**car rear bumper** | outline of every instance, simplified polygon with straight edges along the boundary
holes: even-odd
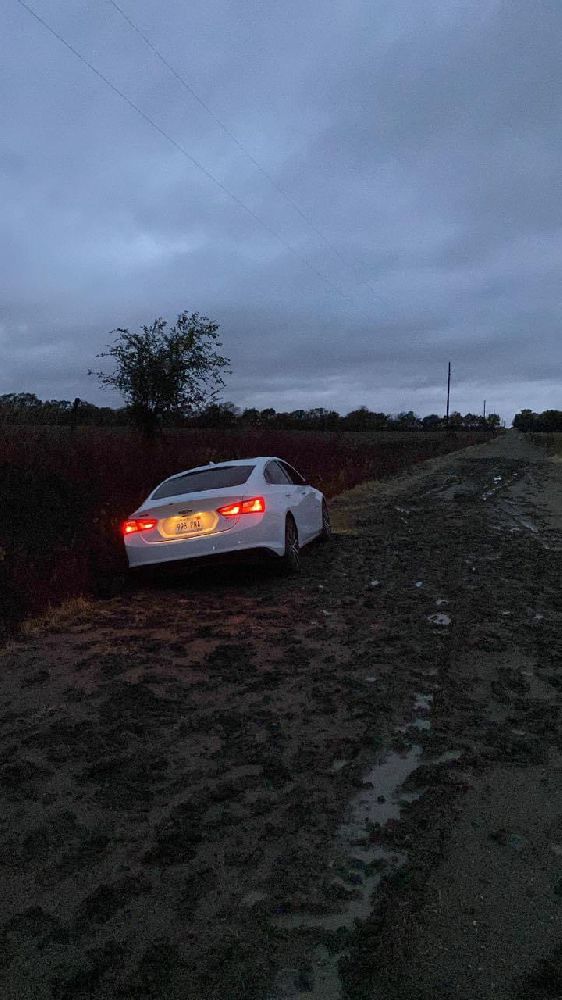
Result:
[[[253,550],[268,550],[279,557],[284,553],[284,543],[280,544],[279,533],[275,536],[263,521],[248,531],[235,530],[203,536],[152,543],[146,543],[141,534],[128,536],[125,541],[125,548],[130,568],[134,568],[195,559],[199,560],[224,555],[247,552]]]

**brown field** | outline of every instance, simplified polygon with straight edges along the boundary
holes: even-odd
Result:
[[[68,597],[107,593],[116,578],[126,570],[119,525],[157,483],[174,472],[207,462],[265,454],[279,455],[301,470],[310,482],[330,497],[369,479],[383,479],[421,461],[483,439],[486,435],[466,433],[448,436],[437,433],[355,434],[315,432],[192,430],[170,431],[149,445],[127,429],[45,428],[23,426],[0,428],[0,493],[3,501],[0,528],[0,631]]]

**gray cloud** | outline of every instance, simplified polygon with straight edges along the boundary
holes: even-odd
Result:
[[[192,308],[219,320],[233,370],[225,395],[241,405],[332,406],[344,411],[364,403],[376,409],[442,411],[444,371],[449,358],[454,362],[456,407],[477,410],[485,396],[508,419],[521,406],[559,405],[562,356],[559,332],[562,251],[560,6],[556,0],[391,0],[353,0],[342,7],[289,1],[283,5],[169,0],[163,6],[122,0],[123,7],[313,223],[311,227],[152,54],[111,5],[47,0],[35,9],[264,222],[264,229],[152,129],[15,2],[8,6],[1,44],[0,85],[10,96],[0,146],[1,245],[0,392],[26,389],[49,397],[78,395],[113,403],[85,374],[113,328]]]

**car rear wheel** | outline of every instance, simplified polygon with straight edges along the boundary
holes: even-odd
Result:
[[[324,499],[322,502],[322,528],[318,539],[323,542],[328,542],[332,537],[332,530],[330,516],[327,504]]]
[[[282,574],[291,575],[300,572],[300,550],[297,526],[291,514],[288,513],[285,524],[285,550],[283,555],[280,559],[280,566]]]

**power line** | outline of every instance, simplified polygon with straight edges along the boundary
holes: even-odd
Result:
[[[186,78],[170,63],[157,47],[115,0],[107,0],[110,4],[130,27],[143,41],[160,61],[191,96],[205,111],[255,167],[260,172],[301,218],[344,265],[350,269],[354,268],[301,208],[293,198],[274,178],[253,155],[216,113],[196,91]],[[373,293],[377,294],[374,288],[368,281],[361,279],[360,283],[369,288]]]
[[[106,85],[143,119],[209,179],[225,194],[256,221],[263,228],[291,253],[296,257],[330,288],[333,292],[346,301],[353,301],[335,285],[306,258],[255,213],[250,207],[231,191],[209,170],[187,151],[184,146],[172,137],[98,69],[31,7],[23,0],[16,0],[28,13],[85,65]]]

